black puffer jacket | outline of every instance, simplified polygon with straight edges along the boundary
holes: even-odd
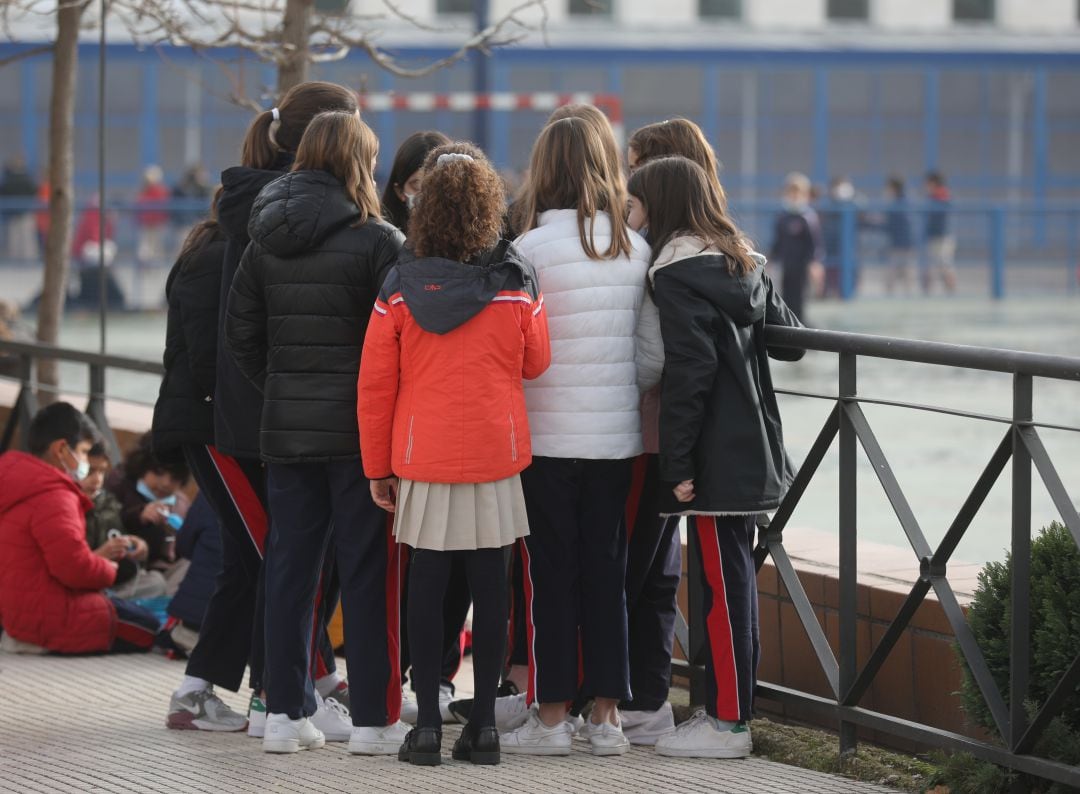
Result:
[[[313,463],[358,458],[357,383],[361,352],[371,311],[386,274],[395,263],[404,238],[397,229],[373,217],[356,228],[359,212],[334,176],[320,171],[301,171],[288,174],[265,187],[254,204],[249,229],[252,241],[241,262],[228,300],[225,343],[242,371],[264,394],[260,439],[262,459],[282,463]]]
[[[216,382],[217,330],[221,269],[226,246],[224,233],[218,227],[211,238],[200,249],[178,259],[168,277],[166,285],[168,313],[164,362],[165,371],[154,412],[152,429],[155,454],[162,460],[183,460],[179,447],[184,444],[206,445],[214,443],[213,404]]]
[[[282,154],[272,170],[236,167],[225,170],[221,176],[223,191],[218,203],[219,220],[227,239],[222,269],[219,296],[218,339],[224,340],[225,314],[228,296],[242,256],[249,242],[248,226],[253,203],[262,189],[285,172],[292,162],[292,154]],[[214,396],[214,422],[215,444],[220,451],[236,457],[259,458],[259,429],[263,397],[241,372],[232,357],[225,350],[223,344],[219,344],[217,354],[217,381]]]
[[[777,294],[762,265],[743,277],[731,275],[723,254],[704,253],[651,270],[665,351],[660,423],[660,463],[662,479],[670,484],[693,479],[696,498],[687,504],[678,502],[670,490],[665,490],[661,508],[663,513],[754,514],[777,507],[795,473],[784,450],[780,415],[770,375],[768,356],[788,360],[799,360],[805,351],[766,347],[765,325],[803,326]]]

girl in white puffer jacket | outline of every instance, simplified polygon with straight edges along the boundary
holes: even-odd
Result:
[[[606,152],[613,149],[610,128],[573,116],[555,121],[544,128],[533,149],[529,180],[520,199],[524,233],[515,243],[536,268],[547,309],[552,356],[549,371],[525,386],[534,460],[521,475],[531,531],[522,548],[530,656],[529,703],[539,703],[524,725],[501,737],[504,753],[569,754],[572,734],[565,704],[579,695],[579,631],[582,669],[581,693],[596,700],[590,721],[580,730],[597,755],[623,754],[629,747],[618,721],[617,703],[630,695],[625,596],[626,538],[625,509],[634,458],[642,452],[640,394],[660,379],[662,351],[654,309],[644,298],[649,246],[625,224],[626,191],[623,177]]]

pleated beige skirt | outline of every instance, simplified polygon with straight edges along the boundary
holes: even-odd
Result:
[[[443,551],[469,550],[504,547],[529,534],[528,522],[520,477],[516,475],[502,480],[482,483],[430,483],[400,479],[395,516],[394,533],[397,541],[415,548]]]

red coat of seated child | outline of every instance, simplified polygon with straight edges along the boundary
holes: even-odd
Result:
[[[0,459],[0,626],[16,639],[62,653],[82,653],[109,650],[117,628],[116,610],[101,590],[113,585],[117,576],[117,565],[93,553],[86,541],[85,513],[93,506],[73,479],[37,457],[21,452],[7,452]]]

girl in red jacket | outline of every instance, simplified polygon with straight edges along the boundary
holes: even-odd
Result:
[[[395,514],[395,537],[413,549],[409,596],[408,633],[419,719],[399,751],[399,760],[426,765],[440,764],[442,722],[438,700],[443,621],[442,601],[453,559],[463,561],[474,603],[473,644],[476,695],[469,723],[454,748],[454,759],[497,764],[501,755],[493,711],[507,626],[507,553],[515,540],[529,532],[519,474],[532,460],[522,380],[539,376],[550,362],[546,314],[534,271],[509,242],[499,240],[505,198],[499,177],[481,152],[469,144],[452,144],[434,149],[425,161],[422,193],[410,220],[408,246],[387,278],[373,312],[361,359],[358,412],[363,463],[376,503]]]

